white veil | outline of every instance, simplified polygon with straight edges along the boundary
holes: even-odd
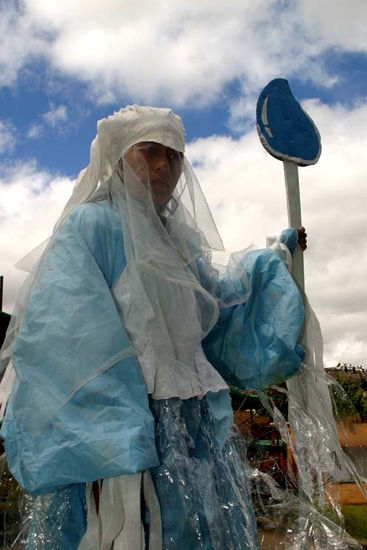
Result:
[[[97,123],[98,133],[91,146],[89,166],[80,172],[72,195],[66,205],[43,254],[30,274],[15,313],[4,347],[4,359],[10,358],[12,345],[22,323],[29,299],[51,247],[69,214],[84,203],[110,201],[111,207],[120,213],[126,261],[126,268],[112,290],[124,326],[133,344],[130,354],[136,355],[150,393],[156,398],[180,397],[185,398],[224,388],[226,384],[206,359],[201,348],[201,342],[218,320],[218,301],[230,305],[244,302],[248,295],[248,286],[245,272],[236,275],[236,280],[240,280],[226,296],[219,298],[218,287],[219,282],[218,273],[211,265],[211,249],[223,250],[222,242],[199,184],[184,154],[185,136],[181,119],[170,110],[132,105]],[[181,173],[172,195],[165,204],[155,204],[147,165],[143,177],[135,172],[125,157],[125,152],[140,142],[150,142],[164,145],[180,155]],[[56,399],[48,414],[53,413],[68,400],[88,380],[78,372],[69,372],[63,391]],[[117,357],[112,357],[89,373],[89,379],[110,366]],[[2,394],[3,410],[11,387],[5,387]],[[204,273],[206,281],[205,290],[200,281]]]

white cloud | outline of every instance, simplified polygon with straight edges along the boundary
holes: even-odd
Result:
[[[365,0],[354,0],[350,2],[346,0],[324,0],[321,2],[318,0],[309,0],[305,1],[299,0],[299,4],[301,19],[310,30],[315,37],[322,40],[325,44],[351,51],[361,51],[366,52],[367,46],[367,27],[366,23],[367,13],[367,5]]]
[[[43,130],[44,128],[42,124],[37,123],[33,123],[29,128],[26,135],[27,135],[28,138],[32,139],[36,139],[42,136]]]
[[[276,0],[233,0],[216,4],[208,0],[158,2],[152,10],[152,2],[125,0],[86,0],[55,2],[44,0],[24,0],[24,11],[17,15],[15,9],[1,8],[4,53],[0,61],[3,67],[2,84],[12,83],[23,64],[32,57],[38,56],[48,60],[53,68],[90,84],[94,97],[100,101],[112,102],[122,97],[128,97],[140,102],[167,102],[176,106],[195,102],[209,102],[216,99],[228,82],[237,78],[246,96],[257,93],[259,85],[276,76],[283,75],[307,78],[325,86],[332,85],[337,78],[322,65],[322,54],[330,48],[367,52],[365,19],[367,15],[367,5],[364,0],[354,0],[353,8],[344,0],[326,0],[321,4],[315,0],[287,2]]]
[[[331,108],[316,101],[306,101],[304,106],[319,128],[323,144],[323,152],[317,165],[300,169],[303,222],[308,230],[309,246],[305,256],[306,286],[309,297],[322,325],[325,341],[325,358],[330,361],[362,363],[367,367],[367,293],[366,289],[367,259],[366,217],[367,189],[365,182],[365,152],[367,148],[367,105],[360,105],[349,111],[339,105]],[[199,140],[189,145],[188,155],[197,165],[197,172],[227,248],[231,250],[240,250],[252,243],[264,247],[266,235],[275,234],[287,226],[285,193],[282,163],[269,156],[260,145],[256,132],[252,131],[238,140],[225,137],[212,137]]]
[[[47,124],[54,128],[61,123],[66,121],[68,117],[67,113],[67,109],[65,105],[55,106],[51,103],[49,111],[43,114],[43,118]]]
[[[68,115],[67,107],[64,105],[55,106],[53,103],[50,103],[50,107],[48,111],[42,114],[42,122],[33,122],[30,126],[26,134],[29,139],[38,139],[44,134],[45,130],[45,126],[49,126],[54,129],[61,131],[64,129],[63,123],[67,121]]]
[[[7,121],[0,121],[0,154],[13,150],[16,142],[16,138],[15,136],[16,132],[16,128],[11,122]]]
[[[34,162],[20,162],[16,165],[9,166],[3,170],[0,176],[0,195],[7,198],[0,205],[0,232],[2,236],[0,243],[1,273],[4,277],[4,311],[12,311],[19,288],[25,277],[25,273],[17,269],[13,266],[27,253],[42,242],[49,236],[58,217],[64,205],[72,190],[73,182],[66,177],[54,175],[47,172],[38,170]]]
[[[13,85],[16,81],[19,73],[26,63],[35,58],[43,57],[46,53],[48,40],[45,28],[41,29],[36,20],[32,18],[28,12],[23,13],[16,8],[18,3],[13,0],[9,0],[1,3],[0,8],[0,34],[1,38],[0,59],[0,87]]]

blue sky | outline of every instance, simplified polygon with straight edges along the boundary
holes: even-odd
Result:
[[[1,269],[6,278],[5,310],[11,311],[23,274],[13,269],[13,263],[48,235],[80,169],[88,164],[90,143],[95,134],[97,121],[130,102],[172,107],[185,121],[189,158],[199,166],[198,174],[228,249],[243,248],[252,242],[262,247],[266,234],[283,229],[286,219],[281,165],[266,155],[259,144],[255,129],[255,104],[261,89],[274,77],[288,78],[293,92],[320,128],[324,151],[317,166],[302,171],[304,224],[309,228],[310,245],[306,262],[309,294],[324,328],[326,359],[367,364],[367,341],[364,328],[367,322],[365,211],[362,205],[367,201],[364,166],[367,114],[367,5],[365,0],[293,0],[229,0],[218,6],[208,0],[156,1],[155,11],[147,0],[86,0],[55,2],[48,0],[3,1],[0,5],[0,29],[4,45],[0,54],[0,162],[1,224],[6,243],[0,244]],[[272,180],[279,182],[275,196],[266,184]],[[349,268],[358,260],[358,269],[351,275]],[[39,216],[36,225],[31,214]]]
[[[4,87],[0,90],[0,119],[8,121],[14,125],[17,138],[17,146],[12,150],[7,152],[7,159],[36,158],[41,167],[75,177],[82,166],[87,165],[89,158],[89,145],[96,132],[96,121],[125,105],[140,100],[132,95],[123,95],[116,101],[99,105],[88,98],[88,85],[65,75],[55,73],[40,60],[36,65],[26,66],[21,70],[15,85]],[[367,58],[366,53],[337,51],[331,48],[320,58],[320,63],[328,67],[329,73],[337,75],[338,81],[332,86],[326,87],[312,81],[287,74],[275,75],[289,79],[294,94],[300,101],[309,98],[318,98],[327,105],[342,104],[351,109],[356,102],[365,100],[366,91]],[[243,128],[247,129],[255,125],[255,112],[244,116],[239,130],[230,123],[230,105],[244,94],[235,78],[223,87],[219,96],[208,104],[196,106],[194,102],[175,109],[184,119],[188,141],[213,134],[238,136]],[[63,105],[68,112],[66,121],[61,120],[54,126],[44,124],[44,114]],[[32,139],[26,137],[32,126],[43,124],[42,134]],[[168,101],[164,98],[157,98],[153,105],[166,106]],[[267,81],[258,81],[259,90],[266,85]]]

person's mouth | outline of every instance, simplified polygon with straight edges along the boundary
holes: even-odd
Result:
[[[163,177],[156,177],[158,178],[153,178],[151,179],[151,183],[152,185],[163,186],[168,186],[168,179]]]

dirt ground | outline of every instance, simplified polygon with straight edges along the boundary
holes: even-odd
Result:
[[[289,550],[289,547],[285,543],[284,538],[280,535],[273,531],[266,531],[259,528],[258,532],[260,544],[260,550]],[[359,541],[363,548],[367,549],[367,540],[365,541]],[[308,549],[312,550],[312,548]]]

